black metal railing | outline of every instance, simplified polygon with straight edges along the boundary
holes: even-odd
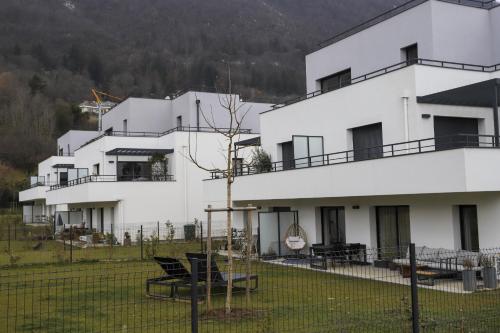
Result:
[[[50,190],[56,190],[62,188],[70,187],[87,183],[114,182],[163,182],[174,181],[173,175],[150,176],[127,176],[105,175],[91,175],[71,180],[65,183],[50,186]]]
[[[119,137],[148,137],[157,138],[169,134],[176,132],[197,132],[210,133],[227,132],[231,129],[227,128],[198,127],[178,126],[163,132],[141,132],[119,131],[114,131],[106,132],[90,140],[82,145],[79,149],[99,140],[104,137],[110,136]],[[252,129],[240,129],[237,131],[241,134],[252,134]]]
[[[352,78],[350,83],[342,85],[335,89],[325,90],[318,90],[283,102],[278,104],[273,105],[271,110],[265,112],[268,112],[318,96],[332,91],[337,90],[387,74],[391,73],[404,68],[414,65],[420,65],[424,66],[463,70],[490,73],[500,70],[500,64],[492,65],[488,66],[454,62],[420,58],[418,59],[412,59],[388,66],[384,68]]]
[[[498,285],[498,248],[480,251],[481,255],[459,251],[409,245],[405,247],[361,248],[355,252],[343,250],[290,256],[277,256],[264,260],[242,253],[228,264],[228,257],[222,254],[212,256],[192,250],[175,250],[179,244],[161,243],[161,257],[150,251],[145,260],[128,261],[112,259],[90,261],[88,257],[100,253],[102,258],[111,253],[118,256],[121,246],[82,246],[71,227],[63,239],[42,241],[44,245],[34,250],[37,256],[54,247],[45,244],[58,245],[58,265],[21,266],[17,263],[11,263],[0,271],[0,297],[4,311],[0,311],[0,332],[34,331],[39,332],[168,332],[172,333],[289,332],[499,332],[500,299]],[[488,257],[488,266],[471,267],[464,265],[482,256]],[[457,260],[460,264],[453,266],[442,265],[442,258]],[[128,244],[123,251],[140,253],[138,246]],[[227,291],[231,287],[231,314],[226,306]],[[147,240],[147,249],[153,248],[155,240]],[[26,234],[19,233],[24,246]]]
[[[240,166],[234,176],[241,176],[298,169],[348,163],[368,160],[410,155],[462,148],[499,148],[500,138],[491,135],[458,134],[447,136],[415,140],[365,148],[349,150],[326,154],[305,157],[287,161],[281,161],[273,162],[266,167],[251,165],[248,164]],[[227,174],[223,171],[215,171],[210,173],[212,179],[226,178]]]
[[[320,49],[344,39],[393,17],[424,3],[429,0],[413,0],[404,3],[364,22],[349,29],[341,33],[327,39],[319,43],[318,45]],[[499,5],[495,0],[484,1],[476,0],[441,0],[439,1],[478,8],[491,9]]]

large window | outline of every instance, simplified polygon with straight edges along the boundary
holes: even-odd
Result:
[[[151,167],[151,163],[147,162],[137,162],[118,162],[117,167],[117,181],[139,181],[152,180]]]
[[[299,168],[317,165],[322,165],[323,161],[324,148],[323,145],[323,137],[319,136],[293,136],[293,144],[295,163],[295,167]]]
[[[462,147],[479,146],[478,136],[478,119],[474,118],[446,117],[434,116],[435,149],[438,150],[449,149]]]
[[[323,207],[322,210],[322,227],[323,243],[326,245],[338,244],[339,243],[345,244],[346,240],[345,219],[345,211],[344,207]]]
[[[351,84],[351,71],[349,68],[348,70],[342,71],[321,79],[320,82],[321,86],[321,90],[323,93],[326,92],[338,89]]]
[[[318,165],[322,165],[323,161],[324,148],[323,145],[323,137],[317,136],[308,136],[294,135],[291,141],[282,143],[281,146],[282,151],[283,169],[286,170],[296,168],[303,168]]]
[[[409,206],[381,206],[376,208],[377,236],[377,242],[380,254],[383,259],[388,259],[405,255],[410,243],[410,227]]]
[[[477,206],[473,205],[469,205],[467,206],[460,206],[460,224],[461,246],[463,250],[474,251],[479,251],[478,221],[477,214]]]
[[[383,148],[382,123],[378,123],[355,128],[352,129],[353,146],[354,154],[354,159],[355,161],[370,159],[383,157]]]

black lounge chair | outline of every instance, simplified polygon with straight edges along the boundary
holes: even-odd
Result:
[[[216,261],[212,257],[211,264],[211,284],[213,288],[222,287],[226,287],[228,283],[228,274],[225,272],[221,272],[218,267]],[[191,264],[193,264],[193,259],[198,259],[198,280],[205,282],[207,281],[207,255],[200,253],[186,253],[186,256]],[[243,282],[247,281],[247,275],[238,273],[232,273],[232,282],[235,283]],[[254,292],[258,287],[258,275],[250,275],[249,280],[254,282],[254,285],[249,289]],[[245,287],[233,286],[233,290],[245,290]]]
[[[174,299],[178,298],[178,290],[180,286],[189,286],[191,282],[191,275],[182,263],[178,259],[166,257],[154,257],[154,259],[161,267],[166,274],[157,278],[146,279],[146,295],[149,297],[163,299]],[[170,287],[170,294],[167,296],[163,294],[153,293],[151,291],[151,285]]]

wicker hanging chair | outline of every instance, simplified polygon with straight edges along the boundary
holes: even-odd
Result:
[[[294,223],[289,226],[285,234],[285,243],[288,248],[292,251],[298,252],[305,248],[307,241],[307,237],[306,233],[302,227],[300,227],[298,223]]]

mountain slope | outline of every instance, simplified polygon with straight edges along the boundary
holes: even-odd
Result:
[[[304,55],[319,42],[398,4],[404,0],[116,0],[2,0],[0,27],[0,159],[26,170],[33,169],[41,156],[49,155],[54,146],[54,139],[70,128],[86,128],[90,126],[73,105],[90,98],[89,89],[96,86],[119,96],[163,97],[182,88],[211,87],[225,83],[229,63],[235,89],[245,97],[255,100],[278,101],[304,92]]]

